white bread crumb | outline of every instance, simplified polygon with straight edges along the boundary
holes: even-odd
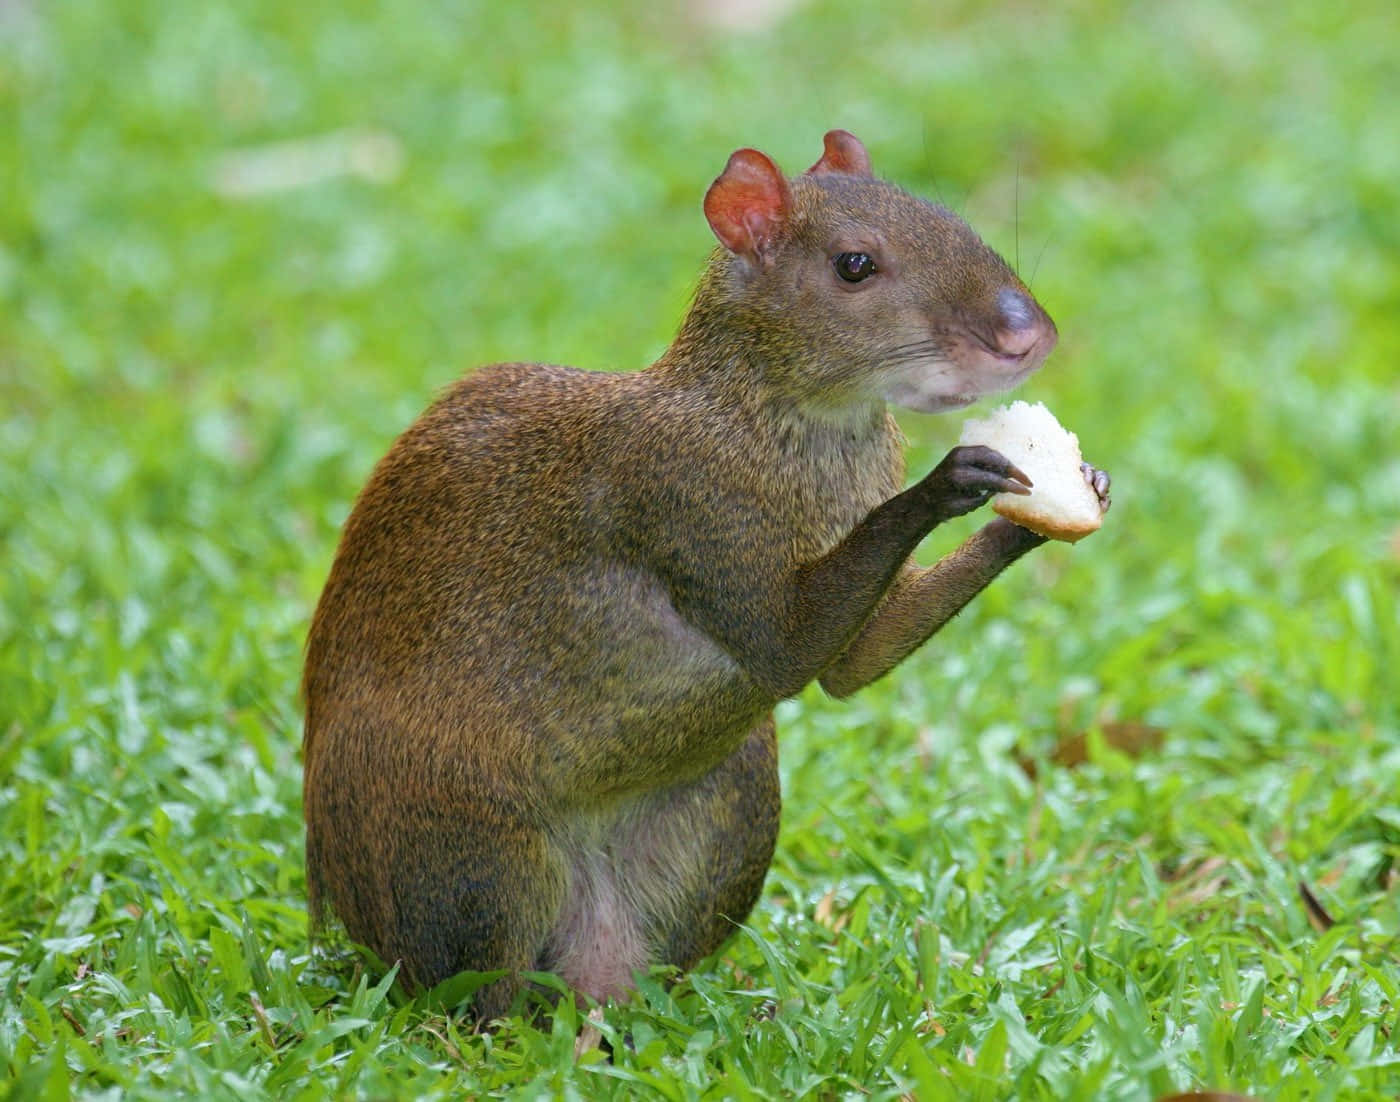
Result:
[[[1043,404],[1018,401],[991,411],[987,417],[967,421],[962,428],[961,445],[982,445],[996,449],[1035,483],[1030,495],[998,494],[990,501],[995,511],[1016,523],[1049,538],[1073,542],[1100,528],[1103,512],[1096,493],[1085,480],[1081,467],[1083,460],[1076,435],[1064,429]]]

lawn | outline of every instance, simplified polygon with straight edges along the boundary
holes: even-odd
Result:
[[[810,2],[756,30],[717,26],[709,2],[542,5],[405,0],[393,5],[5,1],[0,6],[0,1065],[12,1098],[405,1098],[520,1093],[562,1097],[1147,1099],[1210,1086],[1276,1100],[1394,1098],[1400,1089],[1400,35],[1391,0],[1007,5]],[[1079,545],[1038,550],[890,677],[843,703],[812,689],[780,707],[785,824],[762,903],[725,950],[674,986],[655,975],[601,1024],[615,1054],[573,1057],[578,1015],[520,1017],[485,1035],[306,940],[297,688],[306,627],[350,504],[378,457],[439,388],[475,364],[511,357],[631,370],[666,347],[712,241],[698,201],[732,149],[755,144],[793,172],[811,163],[832,125],[864,138],[878,172],[960,211],[1018,267],[1060,326],[1061,346],[1018,396],[1047,402],[1115,481],[1106,527]],[[959,417],[906,416],[911,474],[922,474],[957,440]],[[974,529],[966,517],[926,541],[930,560]]]

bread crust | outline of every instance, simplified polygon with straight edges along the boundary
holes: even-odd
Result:
[[[1102,526],[1103,511],[1093,487],[1082,480],[1083,458],[1076,435],[1063,428],[1043,404],[1019,401],[990,411],[986,417],[965,422],[960,443],[982,445],[997,449],[1039,485],[1030,495],[1001,493],[990,502],[998,514],[1044,537],[1074,543]]]
[[[1079,519],[1062,517],[1028,502],[1021,495],[999,495],[993,502],[994,511],[1015,523],[1048,538],[1066,542],[1076,542],[1101,527],[1103,514],[1092,520],[1085,518]]]

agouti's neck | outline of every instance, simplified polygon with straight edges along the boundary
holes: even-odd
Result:
[[[887,419],[884,401],[876,397],[815,393],[794,385],[794,381],[823,375],[808,359],[811,350],[783,337],[782,333],[762,332],[739,306],[724,301],[711,271],[704,280],[674,342],[649,370],[660,382],[703,392],[713,404],[743,411],[771,426],[780,436],[795,443],[808,438],[812,444],[830,436],[862,438],[885,431]]]

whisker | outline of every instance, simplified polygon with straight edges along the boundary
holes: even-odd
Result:
[[[916,342],[888,349],[886,354],[895,355],[907,355],[921,353],[935,353],[939,350],[935,344],[927,341],[923,342]]]
[[[1035,264],[1030,278],[1027,282],[1028,289],[1033,289],[1036,275],[1042,259],[1054,234],[1048,234],[1037,256]]]
[[[912,345],[901,348],[888,350],[885,354],[885,360],[892,362],[908,362],[921,361],[946,362],[947,358],[942,348],[929,345]]]
[[[935,335],[901,345],[893,346],[892,351],[898,352],[910,349],[919,349],[940,352],[946,351],[948,343],[939,336]]]
[[[1019,249],[1019,192],[1021,167],[1019,153],[1016,164],[1014,207],[1014,239],[1015,267],[1016,271],[1020,272]]]

